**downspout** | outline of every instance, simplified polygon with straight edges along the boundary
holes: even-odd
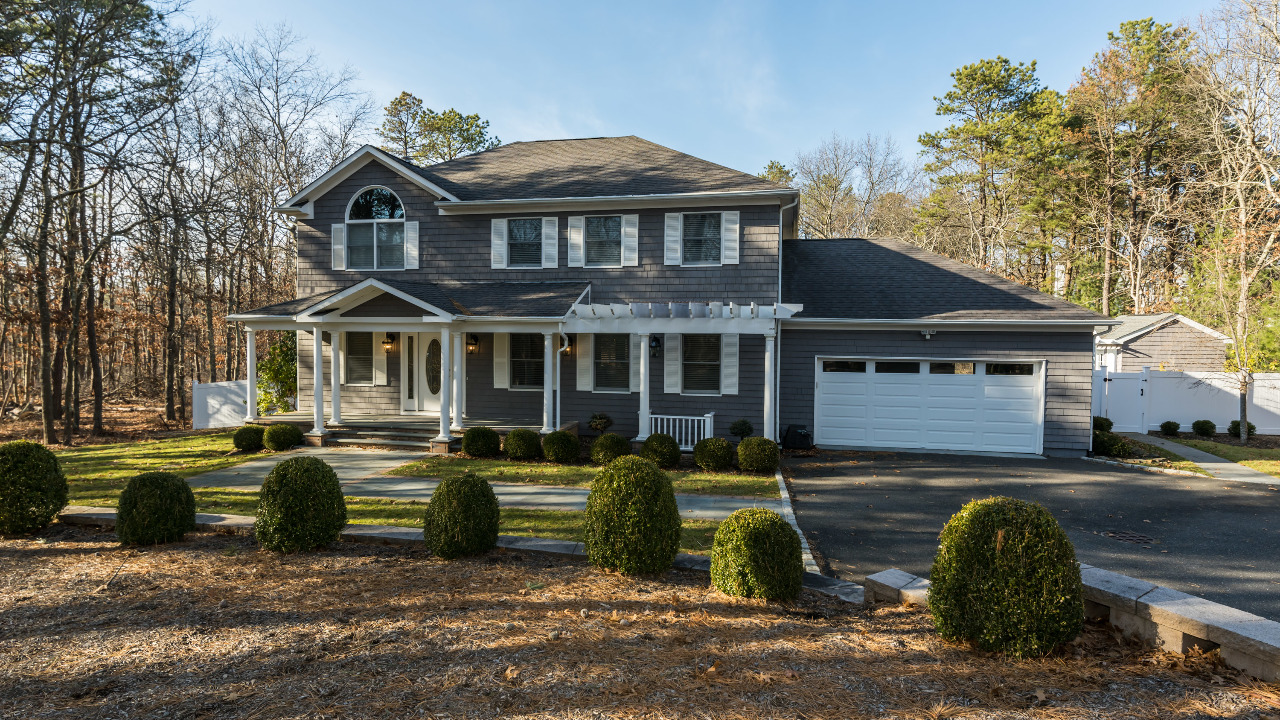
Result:
[[[775,306],[775,352],[773,377],[768,379],[774,385],[774,411],[775,437],[781,442],[782,437],[781,428],[781,419],[783,398],[780,393],[780,383],[782,356],[781,321],[776,318],[776,304]],[[796,200],[785,206],[780,207],[779,213],[778,278],[778,287],[776,303],[781,305],[782,299],[782,253],[784,237],[784,217],[785,211],[799,205],[798,194]]]
[[[563,331],[563,324],[558,325],[558,333],[560,337],[560,346],[557,351],[556,356],[556,364],[554,369],[555,375],[555,422],[557,431],[562,427],[561,412],[561,376],[562,356],[567,353],[569,346],[569,340],[567,335]]]

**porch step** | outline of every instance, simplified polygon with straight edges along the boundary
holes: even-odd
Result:
[[[344,437],[340,438],[332,438],[330,442],[338,444],[345,444],[379,446],[412,447],[429,449],[431,446],[431,442],[374,438],[365,438],[357,437],[351,438]]]
[[[330,428],[330,433],[334,435],[356,435],[362,437],[382,437],[386,438],[403,437],[425,437],[429,439],[435,436],[435,431],[411,429],[385,430],[369,430],[347,427]]]

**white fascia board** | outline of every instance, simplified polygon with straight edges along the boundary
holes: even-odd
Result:
[[[794,199],[798,195],[798,191],[786,189],[757,191],[712,192],[608,196],[460,201],[437,204],[440,215],[460,215],[511,212],[530,212],[584,210],[597,209],[623,209],[665,207],[695,207],[736,204],[777,204]]]
[[[306,309],[295,315],[294,319],[300,322],[325,322],[325,317],[313,317],[314,313],[342,304],[352,299],[351,308],[360,303],[355,301],[364,301],[382,293],[389,294],[416,306],[437,317],[450,320],[455,316],[447,312],[415,297],[390,286],[374,278],[369,278]],[[331,319],[354,320],[347,318],[341,318],[340,314],[351,307],[344,307]]]
[[[1193,328],[1210,335],[1226,344],[1231,344],[1234,342],[1232,338],[1220,332],[1184,316],[1180,314],[1176,316],[1177,320]]]
[[[282,204],[277,210],[284,212],[300,212],[302,208],[294,207],[304,200],[313,201],[315,197],[323,194],[373,159],[377,159],[412,183],[426,190],[439,198],[456,202],[458,198],[410,169],[401,162],[384,151],[371,145],[365,145],[350,155]]]
[[[836,328],[859,329],[898,329],[943,328],[960,331],[1005,330],[1017,329],[1030,331],[1091,330],[1100,325],[1117,325],[1119,321],[1109,320],[1090,321],[1082,320],[1012,320],[1003,319],[981,320],[909,320],[817,318],[785,318],[781,320],[784,329],[831,329]]]
[[[564,321],[564,332],[600,334],[606,333],[633,334],[663,334],[667,333],[690,334],[720,334],[729,333],[753,335],[774,334],[774,318],[666,318],[610,317],[587,318],[571,317]]]

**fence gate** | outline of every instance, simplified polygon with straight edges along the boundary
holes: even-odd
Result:
[[[1114,373],[1107,370],[1097,371],[1101,382],[1095,383],[1094,404],[1094,414],[1109,418],[1113,423],[1113,432],[1146,432],[1147,423],[1145,415],[1147,378],[1145,373]]]

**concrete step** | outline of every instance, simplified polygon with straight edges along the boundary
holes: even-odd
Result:
[[[375,446],[410,447],[417,448],[430,449],[431,443],[427,441],[404,440],[388,439],[382,438],[343,437],[339,438],[333,438],[329,441],[336,444],[345,444]]]
[[[330,433],[334,435],[357,435],[363,437],[382,437],[391,438],[398,437],[431,438],[436,435],[434,431],[412,429],[384,430],[378,431],[344,427],[330,428]]]

